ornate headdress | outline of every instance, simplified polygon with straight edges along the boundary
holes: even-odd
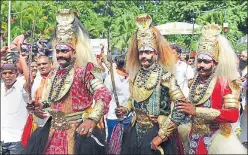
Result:
[[[66,45],[76,51],[76,64],[79,66],[84,66],[89,62],[93,62],[91,63],[97,64],[96,58],[94,53],[93,52],[93,48],[90,42],[90,40],[87,32],[83,26],[78,18],[74,15],[73,11],[72,11],[68,9],[57,10],[56,19],[57,23],[55,28],[54,39],[56,43],[55,44],[55,48],[62,49],[67,48]]]
[[[150,15],[144,14],[142,14],[136,17],[136,24],[138,28],[137,34],[138,48],[139,52],[141,50],[150,49],[148,50],[153,50],[157,51],[156,42],[155,37],[151,29],[150,28],[151,22],[152,24],[152,19]]]
[[[57,26],[56,27],[56,42],[58,43],[62,43],[66,44],[70,46],[72,46],[73,49],[75,49],[75,47],[77,40],[76,36],[76,32],[75,28],[73,24],[75,18],[74,17],[74,13],[71,11],[67,9],[63,9],[65,10],[59,10],[56,15]]]
[[[238,78],[238,72],[237,59],[236,55],[229,42],[225,37],[220,34],[221,30],[221,26],[214,24],[208,24],[203,27],[202,34],[202,36],[199,42],[197,54],[198,54],[198,56],[201,54],[207,55],[213,59],[218,63],[215,70],[215,76],[216,76],[221,79],[221,85],[224,85],[229,82]]]
[[[151,25],[152,21],[152,17],[146,14],[142,14],[136,17],[136,24],[138,28],[137,32],[135,33],[131,39],[127,55],[127,64],[126,68],[129,73],[130,77],[134,77],[141,67],[140,64],[138,56],[139,55],[139,51],[147,50],[154,51],[158,54],[158,63],[164,67],[164,68],[173,73],[175,65],[175,55],[173,55],[172,51],[167,41],[157,28]]]
[[[198,55],[200,54],[204,54],[209,56],[215,60],[217,62],[218,62],[219,52],[219,47],[217,39],[217,37],[220,33],[221,31],[221,27],[219,25],[215,24],[207,24],[209,25],[205,25],[202,30],[202,36],[199,42],[198,49]]]

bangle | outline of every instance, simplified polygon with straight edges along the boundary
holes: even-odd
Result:
[[[87,119],[92,121],[96,123],[97,126],[98,122],[93,118],[87,118]]]

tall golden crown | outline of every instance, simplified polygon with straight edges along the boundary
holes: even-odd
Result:
[[[216,62],[218,62],[219,50],[219,48],[217,40],[217,36],[220,34],[221,30],[221,26],[220,26],[216,24],[208,24],[204,26],[202,30],[202,36],[199,42],[198,49],[198,54],[204,54],[208,55],[213,58]]]
[[[69,43],[75,47],[76,43],[76,33],[74,25],[73,27],[74,18],[75,20],[74,14],[71,10],[67,9],[61,9],[63,10],[58,10],[56,16],[57,25],[56,26],[56,42],[61,43]]]
[[[153,33],[151,29],[150,28],[151,22],[152,24],[152,19],[150,15],[144,14],[142,14],[136,17],[136,24],[138,28],[137,34],[138,48],[138,49],[142,49],[140,48],[143,47],[147,46],[152,48],[156,50],[157,50],[155,38]]]

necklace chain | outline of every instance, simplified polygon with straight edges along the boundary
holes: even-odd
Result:
[[[58,72],[60,69],[59,67],[58,70],[57,69],[56,74],[53,80],[52,85],[49,92],[48,100],[49,104],[50,102],[54,102],[57,98],[60,93],[61,89],[64,84],[66,78],[73,67],[75,62],[71,63],[68,67],[68,70],[66,72],[62,77],[61,83],[60,81],[58,88],[57,86],[55,89],[54,85],[55,86],[56,83],[57,85],[58,77]],[[55,90],[56,93],[52,99],[52,95]]]
[[[206,93],[208,87],[213,77],[213,73],[207,80],[206,83],[200,84],[200,78],[198,74],[196,78],[196,79],[193,84],[192,87],[191,92],[190,90],[189,98],[193,103],[197,103],[203,98]]]
[[[142,68],[140,69],[138,74],[135,80],[135,84],[136,82],[139,89],[140,88],[144,86],[145,89],[148,90],[149,90],[153,88],[158,84],[160,79],[161,79],[161,73],[162,75],[161,71],[162,69],[157,63],[153,65],[147,69]],[[153,72],[158,73],[158,75],[156,81],[153,85],[147,86],[146,83],[148,80],[148,79],[152,73]]]

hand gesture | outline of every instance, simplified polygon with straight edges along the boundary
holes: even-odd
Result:
[[[115,110],[115,113],[118,118],[123,118],[127,113],[127,109],[121,106],[119,108],[118,106]]]
[[[177,104],[176,105],[176,109],[181,112],[183,112],[189,115],[195,116],[196,112],[195,106],[187,101],[185,100],[179,100]]]
[[[163,141],[161,137],[157,136],[155,137],[154,137],[151,143],[151,149],[155,150],[159,150],[158,146],[159,148],[159,146]]]
[[[96,123],[92,120],[90,119],[86,119],[76,130],[78,134],[84,136],[86,135],[91,136],[92,134],[93,129],[96,127]]]
[[[36,116],[43,119],[47,117],[48,116],[46,111],[44,110],[42,110],[43,104],[37,101],[33,100],[33,102],[32,100],[30,104],[29,102],[26,108],[28,111],[34,113],[35,115]]]

